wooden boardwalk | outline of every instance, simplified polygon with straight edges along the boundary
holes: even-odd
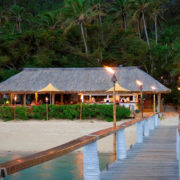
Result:
[[[134,145],[131,150],[128,151],[127,159],[123,160],[116,160],[113,164],[109,166],[108,170],[102,172],[101,176],[101,180],[178,180],[178,162],[176,159],[176,128],[178,127],[172,126],[160,126],[155,130],[151,132],[149,137],[144,138],[144,143]]]

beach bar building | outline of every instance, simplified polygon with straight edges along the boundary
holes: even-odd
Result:
[[[10,104],[13,104],[13,100],[15,96],[18,96],[17,104],[26,105],[31,104],[33,98],[36,102],[43,101],[44,97],[49,95],[50,92],[39,91],[46,87],[50,84],[54,89],[59,89],[54,92],[51,92],[52,104],[73,104],[82,102],[87,103],[112,103],[112,92],[107,91],[112,88],[113,84],[111,80],[112,74],[108,73],[103,67],[94,68],[26,68],[21,72],[13,76],[0,84],[0,98],[9,97]],[[137,104],[138,100],[138,95],[140,95],[140,90],[137,84],[136,85],[136,80],[140,80],[143,84],[143,94],[157,94],[158,106],[160,111],[161,98],[161,94],[170,93],[170,90],[152,77],[137,67],[116,67],[114,68],[117,79],[118,86],[122,87],[122,89],[126,89],[128,91],[117,91],[117,102],[120,102],[126,106]],[[156,91],[154,92],[151,87],[153,86],[156,87]],[[121,97],[125,97],[127,99],[121,102],[121,100]]]

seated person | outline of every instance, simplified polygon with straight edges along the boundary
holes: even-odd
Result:
[[[35,101],[34,99],[31,103],[31,106],[36,105]]]

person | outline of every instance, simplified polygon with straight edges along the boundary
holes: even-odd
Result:
[[[38,102],[36,102],[36,106],[39,106],[41,104]]]
[[[35,101],[34,99],[31,103],[31,106],[36,105]]]

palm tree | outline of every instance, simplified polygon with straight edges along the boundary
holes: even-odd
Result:
[[[115,0],[113,4],[113,6],[111,10],[112,11],[116,12],[116,17],[119,18],[121,17],[123,22],[123,27],[126,32],[127,28],[127,13],[129,9],[130,4],[129,1],[130,0]]]
[[[156,44],[158,43],[158,22],[161,18],[161,20],[166,20],[163,18],[163,14],[165,9],[163,8],[162,7],[162,0],[157,0],[159,1],[155,0],[151,0],[151,7],[152,11],[151,12],[151,16],[154,21],[155,32],[155,36]]]
[[[13,5],[15,6],[12,6],[10,11],[12,15],[13,20],[15,20],[16,24],[16,29],[18,33],[22,33],[21,22],[22,22],[22,18],[24,14],[25,10],[24,8],[17,5]]]
[[[71,27],[75,25],[79,25],[84,45],[84,49],[85,49],[86,56],[88,56],[88,48],[87,39],[85,35],[85,25],[87,21],[91,20],[97,16],[97,13],[94,13],[90,7],[90,2],[87,0],[66,0],[65,3],[64,14],[67,19],[66,20],[64,24],[67,26],[65,30],[65,32],[71,28]]]
[[[58,23],[59,25],[59,19],[60,21],[59,15],[60,17],[60,12],[58,11],[49,11],[51,12],[46,12],[37,16],[38,20],[37,18],[38,27],[39,26],[43,28],[48,28],[53,29],[55,28]]]
[[[147,43],[150,50],[150,45],[149,38],[147,30],[147,27],[145,15],[146,14],[150,4],[148,0],[133,0],[133,5],[135,9],[134,15],[137,17],[138,17],[138,23],[139,21],[140,23],[139,18],[142,18],[144,29],[145,34]]]
[[[1,7],[0,9],[0,27],[2,27],[7,21],[8,23],[8,16],[5,11],[5,9],[4,11]]]

